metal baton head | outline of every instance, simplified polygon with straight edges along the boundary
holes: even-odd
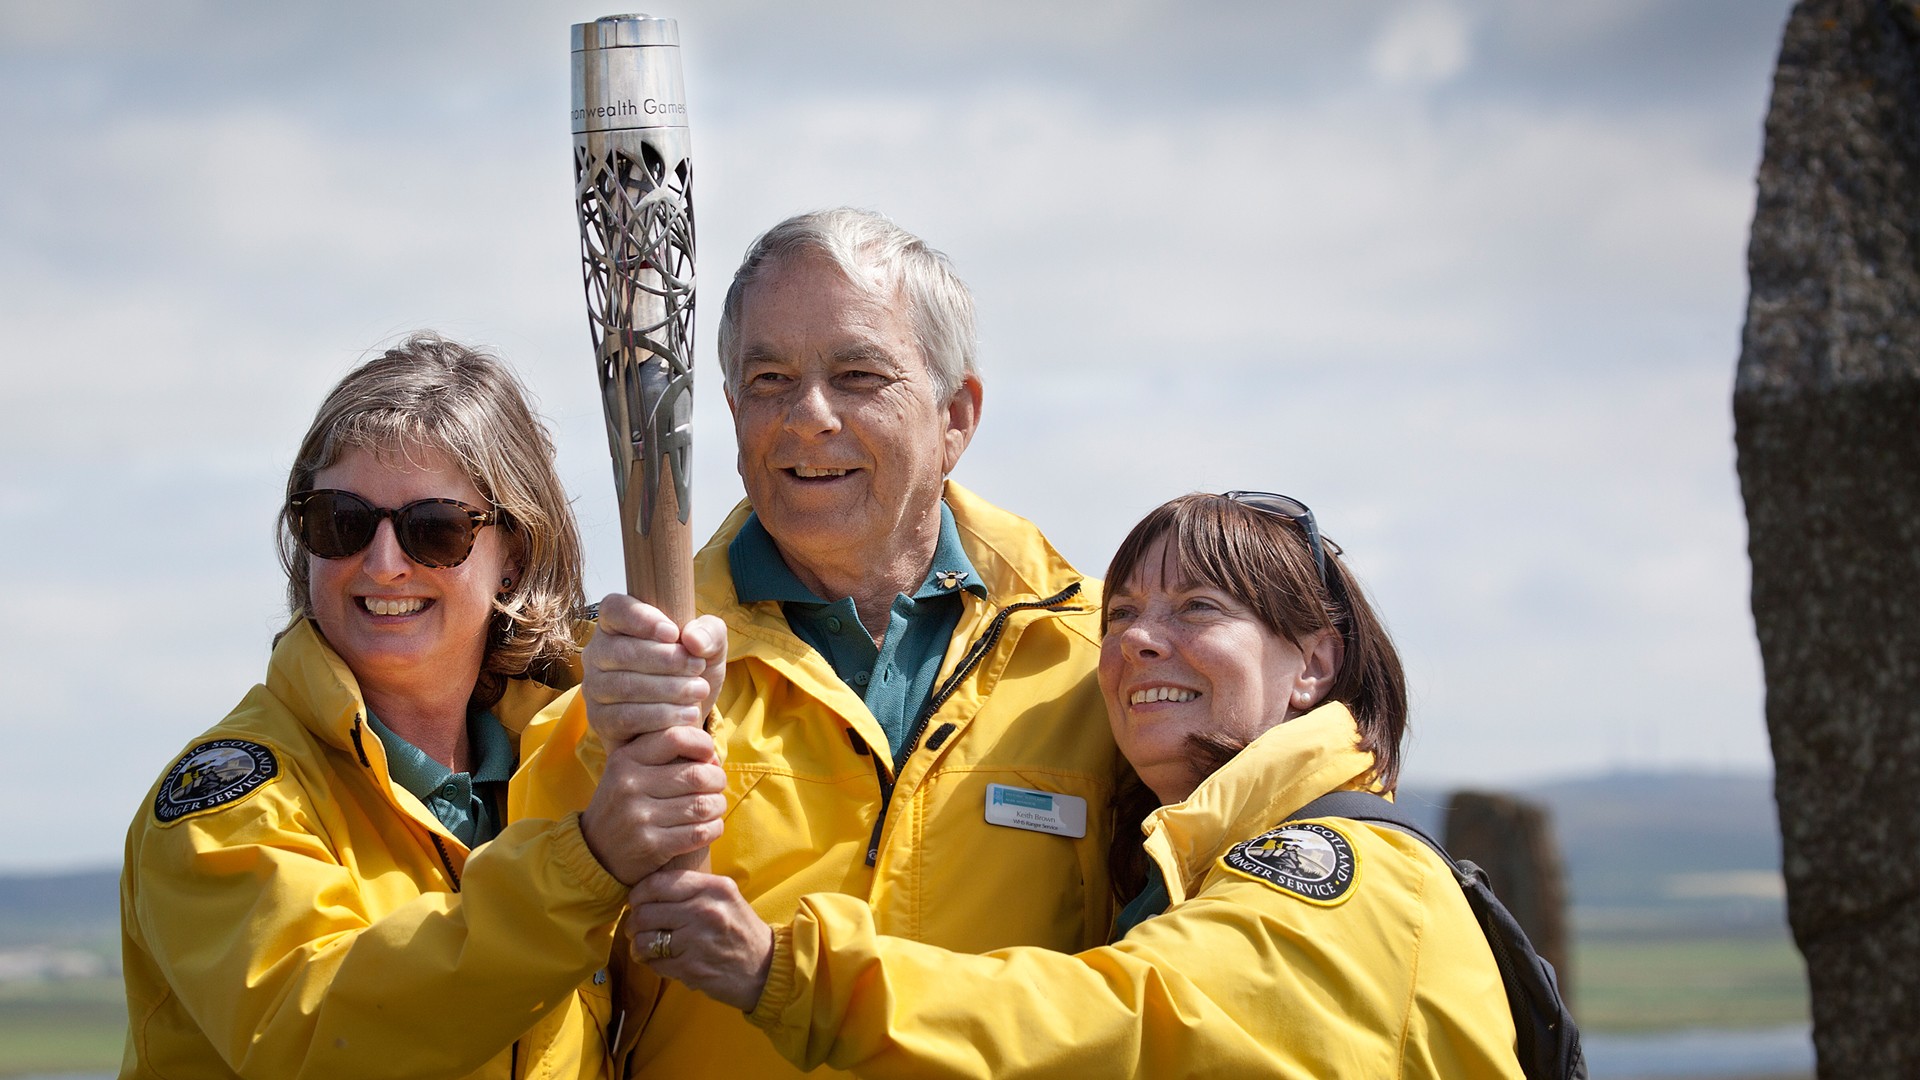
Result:
[[[637,14],[610,16],[572,27],[572,132],[583,276],[617,486],[623,505],[639,499],[633,519],[643,533],[650,527],[664,472],[671,477],[680,523],[689,522],[694,254],[690,145],[676,21]]]

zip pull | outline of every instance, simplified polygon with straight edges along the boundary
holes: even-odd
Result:
[[[350,732],[351,740],[362,767],[372,768],[370,760],[366,754],[362,740],[362,716],[356,713]]]

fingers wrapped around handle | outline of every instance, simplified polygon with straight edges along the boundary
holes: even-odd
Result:
[[[602,602],[599,627],[583,654],[584,679],[582,689],[589,723],[609,752],[638,736],[674,725],[701,725],[714,707],[725,679],[728,635],[723,621],[713,616],[700,616],[681,628],[658,609],[622,594],[612,594]]]
[[[642,734],[609,751],[605,771],[580,822],[589,849],[607,870],[624,884],[631,885],[675,858],[704,849],[720,836],[726,805],[726,778],[710,735],[701,727],[678,725]]]
[[[750,1012],[757,1004],[767,981],[774,950],[773,928],[759,917],[730,878],[684,870],[666,870],[647,877],[630,892],[630,947],[634,956],[647,962],[656,972],[678,980],[720,1002]]]

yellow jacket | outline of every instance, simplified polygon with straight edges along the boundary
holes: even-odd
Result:
[[[1423,843],[1394,829],[1347,821],[1289,822],[1290,813],[1327,791],[1360,786],[1371,759],[1355,748],[1355,726],[1344,705],[1331,704],[1269,731],[1181,803],[1155,811],[1145,825],[1147,851],[1165,876],[1174,904],[1113,945],[1070,955],[1026,947],[966,957],[886,936],[859,902],[835,895],[805,897],[790,926],[777,928],[773,968],[752,1019],[792,1063],[855,1069],[861,1077],[1247,1077],[1519,1079],[1509,1006],[1489,947],[1449,870]],[[1262,879],[1290,846],[1274,835],[1281,822],[1319,851],[1280,885]]]
[[[728,624],[731,655],[714,728],[729,777],[726,835],[712,848],[713,872],[734,877],[761,916],[776,924],[792,918],[802,895],[829,891],[872,915],[881,932],[968,953],[1021,944],[1072,951],[1103,941],[1112,918],[1105,862],[1116,752],[1094,676],[1098,652],[1098,581],[1084,578],[1059,556],[1032,525],[949,483],[945,492],[966,552],[989,591],[984,601],[970,593],[936,684],[936,698],[959,670],[966,668],[924,728],[893,787],[872,866],[867,861],[890,761],[887,738],[859,696],[838,678],[826,660],[792,633],[777,602],[741,606],[734,591],[726,551],[747,513],[738,508],[696,559],[700,611],[721,614]],[[738,1012],[675,984],[667,984],[633,1058],[643,1075],[674,1078],[795,1076]],[[994,783],[1085,799],[1086,836],[1078,839],[986,823],[987,788]]]
[[[303,621],[278,642],[264,686],[255,686],[227,718],[195,742],[155,786],[129,830],[120,896],[129,1032],[121,1076],[131,1078],[270,1077],[602,1077],[610,1072],[602,1032],[610,1009],[600,975],[626,891],[589,853],[572,810],[585,805],[594,782],[572,751],[581,734],[578,717],[533,715],[559,691],[515,679],[494,712],[519,739],[521,765],[509,785],[508,826],[471,853],[411,794],[391,784],[382,743],[365,725],[355,678],[315,630]]]

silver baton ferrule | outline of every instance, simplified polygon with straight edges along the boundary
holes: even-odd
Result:
[[[664,474],[670,478],[679,522],[689,522],[694,248],[690,147],[677,25],[673,20],[632,13],[572,26],[572,130],[584,284],[620,501],[633,506],[632,525],[643,534],[649,529]]]

